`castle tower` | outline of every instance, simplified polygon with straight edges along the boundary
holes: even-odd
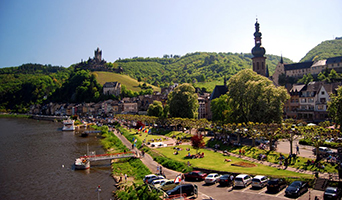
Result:
[[[97,62],[100,62],[102,59],[102,49],[101,51],[98,47],[94,52],[95,55],[94,58]]]
[[[253,58],[252,57],[253,67],[253,71],[257,72],[259,74],[267,77],[268,76],[266,64],[266,57],[264,56],[266,51],[261,42],[262,35],[259,29],[259,24],[257,18],[256,20],[255,27],[255,31],[254,35],[255,45],[252,50]]]

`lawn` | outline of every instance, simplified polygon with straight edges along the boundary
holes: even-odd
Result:
[[[260,174],[275,177],[303,177],[308,178],[314,176],[280,169],[263,165],[262,164],[254,163],[249,162],[242,159],[231,156],[225,156],[220,153],[214,152],[210,150],[200,149],[199,151],[204,153],[204,158],[190,159],[186,158],[188,151],[185,150],[186,148],[190,148],[190,154],[196,154],[196,150],[189,145],[181,145],[177,147],[184,149],[180,150],[178,155],[174,155],[175,150],[171,147],[157,148],[155,150],[169,158],[187,163],[189,161],[193,167],[203,168],[236,173],[246,173],[251,175],[255,175]],[[247,163],[256,164],[256,167],[241,167],[232,165],[242,161]],[[231,162],[225,162],[225,159],[231,159]]]

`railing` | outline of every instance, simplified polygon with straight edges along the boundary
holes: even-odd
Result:
[[[134,157],[136,156],[134,152],[123,152],[125,153],[121,153],[105,154],[93,155],[83,156],[79,157],[81,158],[85,158],[89,160],[90,161],[104,160],[111,159],[116,159],[123,158]]]

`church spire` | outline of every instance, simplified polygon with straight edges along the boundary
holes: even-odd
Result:
[[[284,64],[283,58],[281,53],[281,58],[280,63],[283,64]]]
[[[253,71],[254,71],[261,75],[265,76],[269,75],[268,74],[266,63],[266,57],[264,56],[266,52],[265,48],[261,45],[262,43],[261,44],[262,35],[260,31],[260,25],[258,21],[258,19],[256,19],[254,36],[255,44],[255,46],[253,47],[251,52],[253,56],[252,61],[253,59]]]

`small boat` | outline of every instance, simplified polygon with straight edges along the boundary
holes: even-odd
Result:
[[[85,169],[89,169],[90,167],[90,161],[85,158],[81,158],[83,157],[79,158],[76,159],[74,164],[75,168],[75,169],[80,170]]]
[[[64,120],[63,122],[63,126],[62,130],[65,131],[73,131],[75,130],[74,121],[75,120],[67,119],[69,120]]]

